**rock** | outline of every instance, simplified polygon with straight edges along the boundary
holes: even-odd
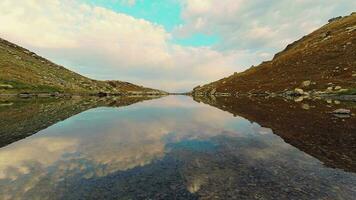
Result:
[[[329,31],[326,32],[321,34],[322,39],[323,38],[326,38],[330,36],[331,32]]]
[[[216,92],[216,88],[214,88],[210,91],[210,95],[214,95]]]
[[[346,89],[341,89],[337,92],[348,92],[350,90]]]
[[[304,95],[304,90],[299,88],[295,88],[294,92],[299,95]]]
[[[347,27],[346,30],[347,32],[351,32],[356,30],[356,26],[350,26],[352,27]]]
[[[311,85],[311,81],[309,80],[305,81],[302,82],[302,87],[309,87]]]
[[[337,86],[333,89],[338,90],[342,89],[342,87],[341,86]]]
[[[310,108],[309,104],[302,104],[302,109],[307,110],[311,109]]]
[[[301,96],[299,97],[294,99],[295,102],[302,102],[304,99],[305,98]]]
[[[350,115],[340,114],[333,114],[335,117],[343,119],[350,118],[351,116]]]
[[[327,91],[333,91],[333,87],[329,87],[328,86]]]
[[[356,77],[356,74],[352,74],[352,77]]]
[[[347,109],[336,109],[338,110],[334,110],[333,113],[334,114],[339,114],[350,115],[351,114],[351,110]]]
[[[29,93],[20,93],[18,96],[21,98],[30,98],[32,95]]]
[[[14,87],[12,85],[8,84],[0,84],[0,89],[11,89]]]

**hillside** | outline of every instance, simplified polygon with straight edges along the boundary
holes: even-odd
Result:
[[[285,50],[275,55],[272,61],[264,62],[258,66],[249,69],[241,73],[236,73],[228,77],[212,83],[194,88],[193,94],[198,95],[214,94],[217,95],[230,95],[254,93],[282,93],[295,90],[297,88],[303,89],[304,91],[321,93],[322,92],[329,93],[342,92],[350,94],[356,93],[356,14],[354,13],[349,16],[335,18],[319,29],[297,41],[287,46]]]
[[[48,60],[28,50],[0,38],[0,94],[36,93],[57,93],[93,94],[101,92],[116,94],[125,94],[148,93],[152,94],[159,93],[163,93],[162,91],[151,89],[125,82],[117,81],[100,81],[91,79],[71,71]]]

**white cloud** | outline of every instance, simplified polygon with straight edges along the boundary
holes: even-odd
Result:
[[[100,7],[91,6],[68,0],[44,0],[40,2],[33,0],[22,0],[16,1],[6,0],[0,2],[0,36],[31,49],[74,70],[94,78],[109,79],[120,79],[172,91],[178,90],[187,91],[199,83],[203,83],[208,80],[212,81],[232,72],[235,64],[234,58],[229,54],[221,53],[208,48],[190,48],[170,44],[171,35],[161,26],[142,19],[134,18],[128,15],[119,13]]]
[[[272,57],[274,53],[283,48],[289,43],[320,26],[333,16],[347,14],[356,6],[356,2],[351,0],[298,0],[290,1],[274,0],[270,1],[258,0],[226,0],[222,1],[204,0],[183,0],[182,18],[186,22],[175,29],[173,36],[163,26],[104,8],[97,7],[71,0],[1,0],[0,5],[0,37],[13,41],[73,70],[93,78],[106,79],[117,79],[171,91],[188,91],[196,85],[219,79],[236,71],[242,71],[251,65]],[[221,41],[213,47],[185,47],[173,44],[171,38],[178,36],[188,36],[196,32],[218,35]],[[133,5],[137,2],[130,0],[112,0],[125,5]]]
[[[283,48],[289,43],[294,41],[304,35],[309,33],[327,22],[328,19],[339,15],[349,15],[356,7],[356,1],[350,0],[291,0],[287,1],[283,0],[273,0],[269,1],[261,0],[226,0],[222,1],[210,0],[184,0],[182,16],[186,23],[182,26],[178,27],[176,31],[177,36],[186,37],[194,33],[200,33],[215,34],[220,36],[222,40],[215,48],[222,50],[241,49],[272,54]]]

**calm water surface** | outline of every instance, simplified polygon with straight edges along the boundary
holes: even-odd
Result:
[[[211,106],[194,101],[191,97],[177,96],[169,96],[163,98],[141,102],[125,107],[91,107],[87,110],[48,127],[31,136],[0,148],[0,199],[148,199],[356,199],[356,171],[329,167],[319,160],[287,143],[268,127],[263,127],[257,123]]]

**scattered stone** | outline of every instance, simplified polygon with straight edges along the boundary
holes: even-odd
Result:
[[[333,113],[334,114],[341,114],[350,115],[351,114],[351,110],[347,109],[336,109],[338,110],[334,110]]]
[[[216,88],[214,88],[210,91],[210,95],[214,95],[216,92]]]
[[[337,86],[333,89],[338,90],[342,89],[342,87],[341,86]]]
[[[321,34],[322,39],[323,38],[326,38],[330,36],[331,32],[329,31],[326,32]]]
[[[356,77],[356,74],[352,74],[352,77]]]
[[[341,102],[337,100],[336,100],[333,102],[337,105],[341,104]]]
[[[347,71],[348,69],[349,68],[344,68],[344,71]]]
[[[302,102],[304,99],[304,97],[302,96],[299,97],[294,99],[295,102]]]
[[[2,103],[1,102],[0,107],[11,106],[13,105],[12,101],[11,103]]]
[[[356,24],[355,26],[347,27],[346,30],[347,32],[351,32],[356,30]]]
[[[303,81],[302,84],[303,87],[309,87],[311,85],[311,81],[309,80],[305,81]]]
[[[333,114],[335,117],[343,119],[349,118],[352,116],[345,114]]]
[[[348,92],[350,90],[346,89],[341,89],[337,92]]]
[[[299,88],[295,88],[294,92],[299,95],[304,95],[304,90]]]
[[[8,84],[0,84],[0,89],[11,89],[14,87],[12,85]]]
[[[309,104],[302,104],[302,109],[307,110],[311,109],[310,108]]]
[[[333,91],[333,87],[329,87],[328,86],[327,91]]]
[[[29,93],[20,93],[18,96],[21,98],[30,98],[32,95]]]

